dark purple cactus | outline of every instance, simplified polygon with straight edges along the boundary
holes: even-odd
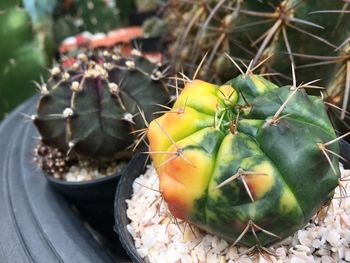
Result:
[[[157,109],[159,104],[166,104],[169,100],[169,95],[163,82],[164,76],[160,66],[155,65],[147,59],[138,51],[134,50],[131,57],[124,58],[118,50],[99,50],[79,54],[75,59],[75,63],[67,69],[61,65],[52,69],[50,78],[46,84],[40,85],[41,96],[37,106],[37,115],[33,117],[34,122],[41,135],[43,143],[67,152],[73,156],[104,161],[122,158],[129,154],[132,147],[136,140],[133,131],[145,128],[145,119],[149,121],[153,119],[153,114]]]

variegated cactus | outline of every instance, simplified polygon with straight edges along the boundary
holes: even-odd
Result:
[[[335,133],[326,113],[325,106],[320,98],[307,95],[304,89],[312,84],[279,87],[262,77],[248,72],[220,86],[199,80],[187,81],[173,108],[162,116],[152,121],[148,129],[149,151],[160,179],[160,191],[171,213],[177,218],[195,225],[202,229],[231,241],[249,246],[268,245],[288,236],[308,223],[310,219],[332,196],[340,175],[337,156],[339,151]]]

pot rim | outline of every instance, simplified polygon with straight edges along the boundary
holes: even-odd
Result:
[[[120,197],[125,195],[128,188],[131,188],[131,194],[132,192],[132,184],[126,182],[130,175],[129,170],[141,163],[142,167],[138,170],[137,176],[141,175],[146,169],[149,163],[149,159],[145,164],[146,154],[143,153],[145,149],[141,149],[138,153],[136,153],[130,161],[127,166],[122,173],[120,179],[116,192],[114,202],[115,231],[118,235],[121,243],[123,247],[134,263],[144,263],[144,261],[139,254],[136,249],[133,237],[128,231],[126,225],[123,221],[122,216],[123,212],[125,214],[128,222],[131,222],[127,217],[127,208],[126,199]],[[125,184],[128,187],[124,187]],[[131,238],[132,242],[129,242]],[[136,180],[134,178],[132,181]]]
[[[117,172],[112,175],[101,177],[103,178],[98,178],[87,181],[81,181],[77,182],[71,181],[66,181],[61,179],[57,179],[50,175],[39,167],[43,172],[43,173],[48,180],[53,183],[58,185],[74,187],[86,186],[102,184],[107,183],[111,181],[114,181],[121,177],[121,176],[123,172],[126,168],[122,169],[121,171]]]

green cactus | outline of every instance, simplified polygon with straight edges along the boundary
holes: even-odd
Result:
[[[225,52],[236,60],[240,60],[248,66],[252,60],[252,67],[266,58],[270,57],[258,73],[274,73],[280,75],[272,75],[268,78],[279,84],[285,84],[291,81],[290,68],[291,62],[295,64],[297,77],[304,82],[316,79],[321,79],[319,85],[327,88],[327,100],[344,108],[340,118],[344,118],[346,106],[348,105],[348,92],[350,88],[350,73],[350,40],[349,36],[350,28],[350,5],[348,1],[338,0],[327,1],[309,0],[302,1],[296,0],[270,0],[253,1],[233,0],[207,1],[205,5],[200,1],[195,2],[179,1],[169,1],[168,11],[164,13],[164,18],[169,25],[166,37],[172,36],[169,52],[177,71],[183,68],[186,74],[191,76],[205,53],[209,52],[200,76],[204,80],[211,80],[222,83],[238,72],[226,58]]]
[[[48,63],[50,58],[45,40],[39,32],[34,31],[30,17],[25,9],[16,4],[16,1],[1,1],[0,6],[0,39],[0,94],[0,120],[4,114],[31,95],[34,91],[32,83],[33,80],[39,80],[41,76],[45,76],[46,72],[45,67]]]
[[[225,85],[219,86],[199,80],[188,81],[171,110],[149,124],[148,135],[151,156],[159,177],[161,193],[171,213],[177,218],[188,222],[232,242],[252,246],[269,245],[286,237],[306,225],[314,214],[332,197],[340,176],[338,165],[339,149],[335,133],[327,115],[323,101],[318,97],[307,95],[305,90],[310,84],[278,87],[262,77],[249,72],[232,80]]]
[[[68,4],[63,3],[58,3],[54,15],[54,20],[55,20],[53,28],[57,44],[67,37],[75,35],[83,31],[87,31],[91,33],[106,33],[111,30],[120,27],[121,23],[119,13],[119,9],[117,8],[114,0],[102,1],[104,0],[91,0],[87,1],[83,0],[75,0]]]
[[[124,23],[128,23],[129,19],[129,15],[135,12],[136,8],[136,4],[135,1],[131,0],[127,1],[121,0],[116,0],[116,4],[117,8],[121,11],[119,13],[121,18]]]
[[[67,68],[60,66],[54,67],[51,71],[51,76],[47,83],[40,86],[41,96],[37,108],[37,115],[33,117],[34,122],[41,135],[44,144],[58,148],[82,159],[89,159],[101,161],[106,161],[121,158],[130,153],[130,148],[136,139],[131,132],[145,127],[143,117],[148,121],[152,119],[153,115],[157,108],[157,104],[168,104],[169,96],[162,81],[164,77],[159,67],[143,57],[139,51],[134,50],[131,58],[124,57],[116,50],[97,50],[86,53],[82,53],[77,56],[76,62]]]
[[[164,21],[157,17],[151,17],[143,22],[142,26],[143,30],[143,36],[146,38],[156,37],[160,37],[165,33],[166,29],[166,25],[164,22]]]

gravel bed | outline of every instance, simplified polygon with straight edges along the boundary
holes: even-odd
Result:
[[[323,219],[316,218],[310,223],[290,237],[268,249],[276,255],[261,255],[257,254],[250,256],[244,255],[248,248],[240,246],[235,246],[215,236],[205,233],[193,226],[189,226],[182,222],[175,224],[165,204],[161,199],[158,190],[159,184],[157,175],[153,167],[149,166],[145,174],[140,176],[134,181],[133,188],[134,193],[131,199],[126,201],[128,205],[127,216],[131,221],[127,228],[134,239],[137,250],[145,262],[158,263],[237,263],[265,262],[308,263],[318,262],[327,263],[350,262],[350,198],[341,199],[334,198],[328,210],[324,212]],[[350,182],[344,180],[342,184],[349,194],[350,192]],[[342,170],[342,178],[350,178],[350,170]],[[340,196],[339,186],[336,190],[335,196]]]
[[[62,179],[69,182],[77,182],[90,181],[92,180],[114,175],[117,171],[119,171],[123,168],[115,165],[102,170],[96,167],[83,167],[76,165],[72,165],[67,173],[62,175]]]

